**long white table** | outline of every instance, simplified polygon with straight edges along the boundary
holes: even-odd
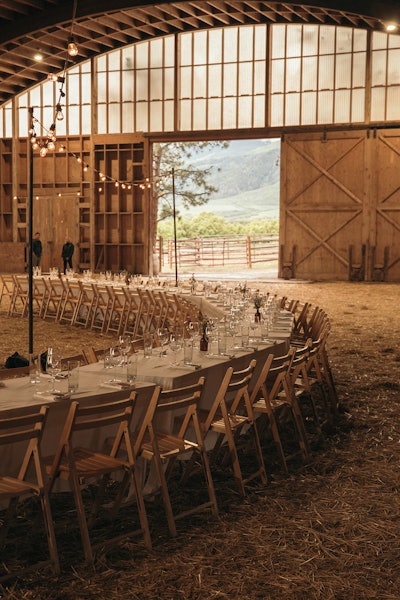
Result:
[[[171,356],[160,357],[158,348],[150,358],[144,358],[141,352],[138,353],[137,398],[133,426],[139,421],[145,409],[155,385],[159,385],[165,389],[170,389],[194,383],[200,376],[204,376],[206,381],[202,408],[208,408],[228,367],[232,365],[235,370],[245,368],[253,357],[257,360],[254,381],[269,354],[282,355],[288,350],[292,323],[289,315],[282,314],[282,319],[275,332],[271,332],[271,341],[253,343],[254,348],[243,350],[237,349],[231,357],[204,354],[196,347],[193,354],[193,361],[199,368],[183,364],[183,349],[178,354],[179,366],[170,366]],[[39,384],[31,384],[28,377],[5,380],[0,388],[0,418],[8,418],[12,416],[29,413],[32,408],[45,404],[49,406],[48,420],[44,432],[42,444],[43,455],[52,455],[56,450],[69,405],[69,400],[50,396],[50,377],[43,375]],[[98,403],[118,391],[118,386],[110,387],[108,383],[110,379],[127,380],[123,369],[105,369],[103,363],[99,362],[84,366],[80,368],[78,392],[72,397],[82,403]],[[21,451],[17,446],[10,448],[2,448],[0,454],[0,464],[11,472],[17,468]],[[215,313],[223,314],[222,306],[214,306],[211,299],[207,300],[200,296],[199,301],[205,311],[210,311],[214,307]],[[67,392],[67,380],[57,381],[57,388]],[[107,432],[98,432],[97,441],[99,448]],[[120,389],[121,398],[126,392],[124,389]]]

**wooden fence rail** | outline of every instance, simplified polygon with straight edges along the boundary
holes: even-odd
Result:
[[[257,263],[273,262],[278,260],[279,246],[279,235],[265,235],[243,236],[237,236],[219,236],[196,238],[186,238],[177,240],[177,262],[179,267],[214,267],[234,265],[245,265],[250,268]],[[161,236],[157,241],[157,246],[159,262],[158,266],[160,271],[167,266],[171,269],[175,263],[175,243],[173,239],[164,240]]]

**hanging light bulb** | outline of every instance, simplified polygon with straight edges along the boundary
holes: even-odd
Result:
[[[74,57],[78,55],[78,48],[73,38],[72,37],[69,39],[68,46],[68,55]]]
[[[39,153],[41,157],[45,157],[47,154],[47,148],[46,146],[42,146],[40,149]]]
[[[64,114],[63,116],[62,110],[58,110],[60,111],[57,111],[56,119],[59,121],[62,121],[64,118]]]

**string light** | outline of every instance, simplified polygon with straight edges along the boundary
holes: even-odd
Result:
[[[74,40],[72,35],[74,23],[76,18],[77,4],[77,0],[74,0],[73,10],[70,33],[68,39],[68,43],[66,56],[62,74],[52,73],[48,73],[48,80],[62,85],[59,89],[59,97],[55,107],[53,122],[48,131],[47,139],[39,140],[35,130],[35,123],[38,123],[37,119],[32,118],[32,122],[30,131],[32,147],[34,150],[39,149],[39,153],[41,157],[45,157],[49,150],[55,150],[56,134],[56,122],[64,120],[64,116],[61,101],[65,97],[64,86],[66,79],[66,73],[71,57],[77,56],[78,52],[78,48]],[[41,129],[46,131],[43,125]]]
[[[78,164],[82,166],[82,171],[86,172],[91,168],[97,176],[97,177],[101,182],[110,183],[116,188],[123,190],[131,191],[135,187],[143,190],[150,189],[153,185],[157,188],[160,184],[159,180],[152,182],[148,177],[143,181],[132,182],[119,180],[105,174],[84,161],[82,157],[71,151],[62,143],[59,148],[59,152],[68,152],[69,155],[74,158]],[[103,192],[104,188],[101,186],[97,187],[99,193]],[[165,175],[168,177],[169,173]],[[163,179],[162,175],[160,179]]]
[[[73,38],[71,38],[68,44],[68,52],[69,56],[74,57],[78,55],[78,48]]]

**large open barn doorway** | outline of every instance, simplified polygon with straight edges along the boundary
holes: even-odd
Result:
[[[157,245],[161,254],[160,271],[166,273],[173,268],[176,236],[178,265],[181,275],[190,274],[194,271],[205,273],[233,275],[244,270],[256,273],[267,270],[273,277],[278,275],[278,246],[280,179],[280,139],[245,139],[238,140],[211,142],[154,144],[153,149],[154,180],[159,182],[156,192],[155,203],[157,207]]]

